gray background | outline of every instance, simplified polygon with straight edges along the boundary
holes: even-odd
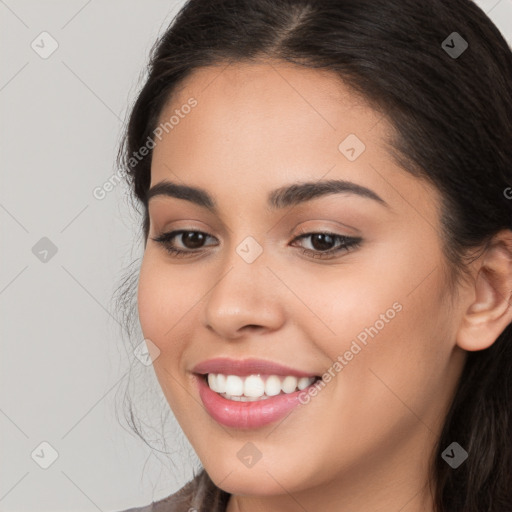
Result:
[[[165,434],[168,446],[158,443],[159,414],[148,419],[155,427],[153,450],[127,430],[125,422],[114,414],[125,388],[130,364],[137,366],[134,398],[148,405],[149,411],[165,411],[165,402],[150,366],[141,365],[128,348],[112,309],[112,295],[127,265],[142,258],[138,218],[128,206],[125,184],[119,184],[102,199],[95,198],[92,192],[115,174],[115,157],[128,109],[142,83],[144,66],[151,46],[184,2],[173,0],[130,1],[126,0],[0,0],[0,43],[2,62],[0,73],[0,146],[2,167],[0,190],[0,306],[1,310],[0,407],[0,511],[113,511],[149,503],[171,493],[191,478],[197,459],[173,420]],[[512,43],[512,0],[481,0],[477,2],[489,15],[508,40]],[[59,44],[56,52],[44,59],[31,46],[34,39],[40,53],[51,49],[51,39],[38,37],[45,30]],[[47,441],[59,455],[47,469],[40,467],[51,460],[52,449],[40,444]],[[164,449],[174,454],[171,463],[158,451]],[[58,250],[53,253],[44,237]]]

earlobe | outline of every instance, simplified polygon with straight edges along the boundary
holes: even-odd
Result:
[[[492,345],[512,320],[512,231],[504,230],[496,235],[483,255],[471,290],[472,300],[463,315],[462,321],[457,334],[457,345],[461,348],[468,351],[476,351],[485,349]]]

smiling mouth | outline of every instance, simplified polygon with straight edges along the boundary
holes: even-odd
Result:
[[[287,376],[254,374],[245,376],[231,375],[219,373],[209,373],[201,376],[207,384],[210,389],[226,399],[234,401],[247,402],[265,400],[278,395],[282,395],[291,394],[306,389],[322,378],[318,376],[312,377],[296,377],[291,375]]]

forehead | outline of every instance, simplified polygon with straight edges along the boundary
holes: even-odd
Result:
[[[314,131],[338,132],[349,127],[362,132],[384,116],[374,111],[363,97],[355,92],[332,71],[313,69],[276,61],[265,61],[257,63],[229,63],[195,69],[175,90],[160,115],[160,122],[164,122],[193,97],[199,103],[190,116],[197,120],[213,122],[218,129],[228,132],[230,127],[240,125],[276,128],[280,126],[289,130],[297,121],[302,120],[298,128],[308,136]]]
[[[380,145],[383,129],[389,128],[382,115],[369,107],[362,98],[356,95],[331,71],[322,71],[269,61],[260,63],[224,64],[197,69],[182,82],[160,114],[159,124],[163,125],[173,117],[172,126],[157,143],[153,156],[156,161],[161,157],[176,164],[185,158],[190,165],[188,171],[192,173],[193,162],[203,158],[230,161],[240,170],[243,161],[247,166],[251,161],[272,159],[276,164],[294,167],[294,160],[300,159],[305,166],[312,167],[311,157],[315,157],[316,167],[339,157],[339,144],[350,134],[355,134],[368,146]],[[197,103],[192,109],[188,105],[192,98]]]
[[[312,68],[277,60],[269,59],[259,61],[223,62],[193,70],[178,86],[177,93],[183,100],[190,91],[211,96],[215,94],[228,95],[229,101],[236,101],[242,97],[260,98],[272,102],[286,100],[287,103],[300,99],[302,103],[308,104],[308,97],[316,103],[308,105],[312,108],[322,108],[321,102],[323,96],[327,101],[354,105],[362,105],[366,103],[364,98],[349,87],[338,74],[331,70]]]
[[[301,67],[287,63],[267,61],[260,63],[224,64],[197,69],[182,82],[162,111],[158,122],[162,124],[174,119],[172,125],[156,143],[153,153],[151,173],[151,186],[164,180],[200,187],[210,191],[223,204],[247,208],[259,198],[266,198],[268,191],[292,182],[326,179],[342,179],[355,182],[374,190],[390,204],[405,193],[414,203],[416,194],[424,195],[426,185],[399,167],[389,152],[388,141],[394,132],[387,119],[344,83],[334,72]],[[346,139],[361,153],[354,161],[346,157]]]

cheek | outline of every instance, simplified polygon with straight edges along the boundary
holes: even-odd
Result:
[[[188,315],[193,314],[192,308],[197,299],[197,293],[193,293],[193,285],[178,274],[179,270],[173,269],[159,258],[147,250],[144,256],[140,271],[137,294],[139,320],[144,337],[148,338],[156,344],[164,357],[169,350],[171,343],[174,354],[179,347],[179,341],[176,337],[176,332],[187,325]]]
[[[368,404],[368,414],[354,409],[354,417],[364,420],[358,428],[363,428],[364,424],[378,417],[381,424],[391,426],[399,416],[414,422],[417,415],[428,424],[435,421],[431,411],[440,406],[448,390],[450,356],[454,345],[451,335],[451,318],[441,295],[444,285],[441,275],[436,271],[423,286],[410,293],[411,287],[397,287],[397,297],[401,307],[391,319],[377,323],[375,314],[386,313],[383,308],[374,309],[373,317],[367,317],[370,322],[361,329],[355,325],[350,337],[362,348],[344,370],[346,393],[358,397],[358,403]],[[365,344],[359,342],[357,337],[364,334]],[[387,300],[381,304],[387,306]]]
[[[160,282],[157,278],[158,273],[157,271],[158,267],[146,256],[147,252],[144,256],[140,271],[138,284],[137,297],[137,302],[139,319],[144,337],[150,339],[158,345],[161,340],[162,331],[159,327],[161,327],[164,316],[164,307],[168,299]]]
[[[362,348],[390,335],[394,327],[400,324],[405,304],[409,300],[406,296],[410,288],[404,285],[403,273],[384,272],[378,261],[358,262],[354,257],[354,262],[329,269],[323,267],[299,273],[293,268],[281,272],[282,280],[289,284],[301,301],[290,299],[287,305],[289,315],[300,321],[300,329],[306,333],[304,337],[314,342],[332,360],[350,350],[352,343],[356,340]]]
[[[158,356],[153,362],[153,367],[155,374],[170,407],[174,410],[179,410],[183,407],[180,387],[172,376],[181,371],[180,364],[185,346],[187,323],[193,305],[197,300],[191,292],[187,292],[192,286],[185,286],[180,284],[181,280],[176,271],[166,264],[150,250],[146,250],[140,270],[137,293],[138,312],[141,329],[144,337],[156,345],[160,351]]]
[[[398,400],[391,390],[395,391],[405,401],[424,407],[423,401],[442,391],[441,386],[454,343],[453,332],[454,322],[448,306],[446,283],[441,267],[442,256],[435,244],[425,247],[417,244],[418,249],[407,239],[402,243],[397,243],[393,251],[381,250],[363,265],[353,270],[347,266],[342,278],[321,280],[302,277],[301,285],[303,290],[324,290],[311,305],[332,331],[330,336],[322,337],[309,328],[311,339],[316,339],[333,364],[342,357],[343,392],[352,393],[367,403],[382,404]],[[338,366],[330,371],[338,376],[340,371]]]

